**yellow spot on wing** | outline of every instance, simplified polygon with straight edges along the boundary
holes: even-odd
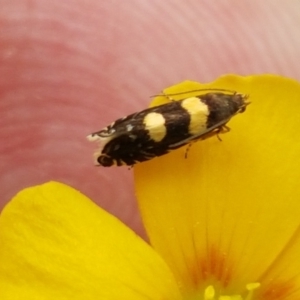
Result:
[[[143,122],[144,122],[146,128],[144,129],[148,130],[150,137],[156,142],[160,142],[166,135],[167,129],[166,131],[165,123],[165,119],[162,114],[153,112],[146,115]]]
[[[190,122],[189,129],[189,133],[195,135],[193,134],[198,134],[206,130],[206,124],[207,118],[209,114],[208,106],[200,101],[199,98],[195,97],[185,99],[182,103],[182,107],[190,114],[191,121]]]

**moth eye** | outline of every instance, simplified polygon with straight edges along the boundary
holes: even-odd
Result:
[[[113,165],[114,163],[113,159],[111,157],[103,155],[102,155],[100,156],[99,156],[97,160],[99,164],[105,167],[108,167]]]

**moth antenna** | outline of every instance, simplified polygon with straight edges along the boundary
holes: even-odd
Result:
[[[216,88],[205,88],[207,89],[202,89],[190,90],[182,92],[167,94],[163,92],[160,94],[150,96],[151,98],[161,96],[173,96],[186,94],[201,91],[201,92],[208,91],[212,91],[225,92],[233,94],[236,94],[237,92],[232,90]]]

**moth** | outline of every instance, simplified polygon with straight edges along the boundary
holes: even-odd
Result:
[[[164,155],[173,150],[184,146],[198,140],[201,140],[230,131],[226,125],[232,117],[239,113],[244,112],[248,104],[248,95],[240,94],[235,92],[217,89],[206,93],[199,90],[199,95],[190,97],[184,97],[180,100],[173,100],[170,95],[165,95],[171,102],[146,109],[126,116],[117,120],[101,130],[88,135],[88,140],[99,142],[100,146],[98,150],[95,154],[95,164],[106,167],[127,165],[131,166],[137,163],[149,160],[155,157]],[[179,94],[188,94],[186,92]]]

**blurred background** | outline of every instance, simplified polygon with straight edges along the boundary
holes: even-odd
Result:
[[[233,73],[243,75],[270,73],[282,75],[300,80],[300,1],[246,0],[217,1],[203,0],[144,1],[140,0],[125,1],[117,0],[110,1],[76,0],[66,2],[57,0],[0,0],[0,206],[0,210],[20,189],[52,180],[64,182],[83,192],[102,207],[115,215],[141,235],[145,236],[135,200],[133,181],[133,172],[126,167],[104,168],[94,166],[92,155],[97,146],[86,141],[86,135],[107,125],[116,119],[148,107],[150,96],[158,93],[164,88],[187,79],[203,82],[212,81],[222,74]]]

